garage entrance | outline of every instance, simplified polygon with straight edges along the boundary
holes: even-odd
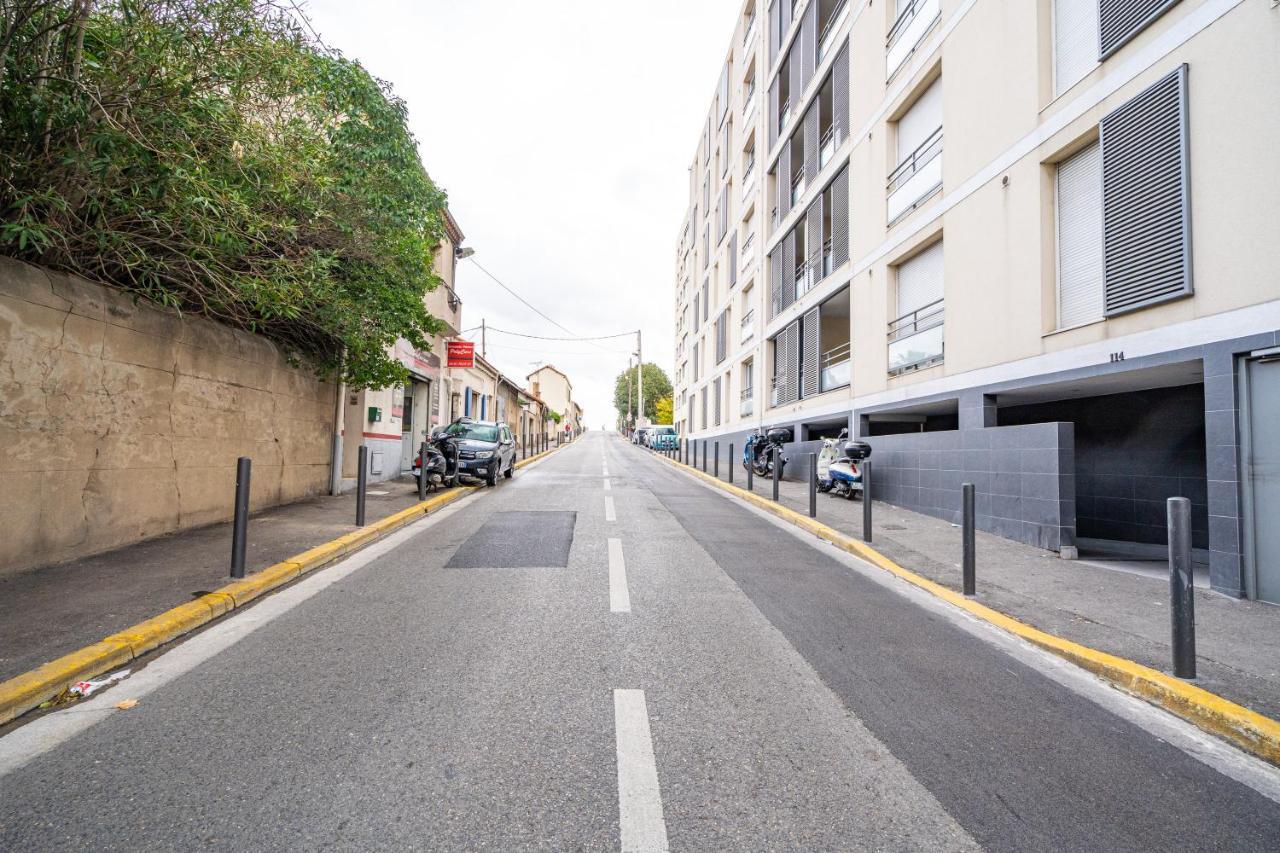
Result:
[[[1276,523],[1280,516],[1280,352],[1246,360],[1240,373],[1241,491],[1245,539],[1245,587],[1249,597],[1280,605],[1280,524]]]

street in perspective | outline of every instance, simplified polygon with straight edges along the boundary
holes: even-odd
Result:
[[[304,0],[0,0],[0,850],[1280,851],[1280,191],[1268,141],[1280,138],[1280,6],[1270,0],[655,0],[649,4]]]

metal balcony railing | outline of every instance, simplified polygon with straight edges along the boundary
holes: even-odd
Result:
[[[912,0],[908,6],[900,13],[886,37],[886,78],[890,78],[912,55],[925,34],[932,28],[933,23],[940,15],[940,0]]]
[[[833,271],[833,239],[829,237],[823,242],[822,251],[822,263],[821,267],[823,279]]]
[[[754,308],[743,316],[740,326],[740,343],[744,343],[751,339],[754,335],[755,329],[755,319]]]
[[[749,21],[744,34],[743,45],[745,47],[749,45],[755,32],[756,22],[756,17],[754,14]]]
[[[780,383],[781,377],[776,376],[771,378],[770,387],[770,405],[775,407],[779,405],[780,401],[781,388]]]
[[[803,194],[806,186],[806,175],[802,167],[793,178],[791,188],[791,206],[795,206]]]
[[[887,191],[892,194],[942,152],[943,128],[940,126],[928,137],[894,169],[887,179]]]
[[[820,63],[830,50],[830,38],[839,28],[844,13],[848,7],[848,0],[840,0],[820,30],[818,41],[817,61]]]
[[[754,390],[751,386],[742,390],[740,397],[740,416],[745,417],[753,414],[754,404]]]
[[[797,265],[795,271],[795,299],[798,299],[815,286],[821,278],[818,274],[819,264],[819,258],[815,255]]]
[[[821,354],[819,359],[820,373],[820,388],[822,392],[845,386],[850,385],[851,343],[847,341],[832,348]]]
[[[831,125],[820,137],[819,144],[819,168],[823,168],[829,162],[835,151],[836,146],[835,135],[835,126]]]
[[[889,373],[898,373],[938,363],[944,359],[944,300],[940,299],[904,315],[888,323]]]

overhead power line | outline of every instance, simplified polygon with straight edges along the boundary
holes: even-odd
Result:
[[[486,326],[487,330],[491,332],[498,332],[504,334],[525,338],[554,341],[580,341],[587,342],[601,340],[606,340],[632,336],[636,334],[635,331],[630,331],[616,334],[590,337],[554,337],[533,335],[505,330],[490,326]]]
[[[480,263],[476,261],[474,257],[470,257],[471,262],[487,276],[528,308],[546,320],[570,335],[574,335],[575,333],[539,310],[486,269]]]

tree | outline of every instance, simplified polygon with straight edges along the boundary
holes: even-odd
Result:
[[[407,105],[357,63],[327,48],[300,26],[292,0],[5,0],[0,3],[0,253],[116,286],[140,298],[268,336],[330,378],[340,376],[354,387],[383,386],[402,380],[406,370],[387,352],[400,337],[421,350],[442,326],[424,309],[423,296],[438,284],[432,260],[444,234],[445,196],[428,177],[407,124]]]
[[[663,425],[671,425],[673,422],[673,397],[669,395],[657,400],[656,409],[655,423]]]
[[[673,388],[669,377],[658,365],[646,362],[643,366],[644,404],[644,416],[652,422],[658,422],[657,404],[660,399],[673,396]],[[637,373],[634,367],[621,373],[616,378],[614,401],[619,417],[619,421],[625,423],[629,410],[634,418],[637,414]]]

